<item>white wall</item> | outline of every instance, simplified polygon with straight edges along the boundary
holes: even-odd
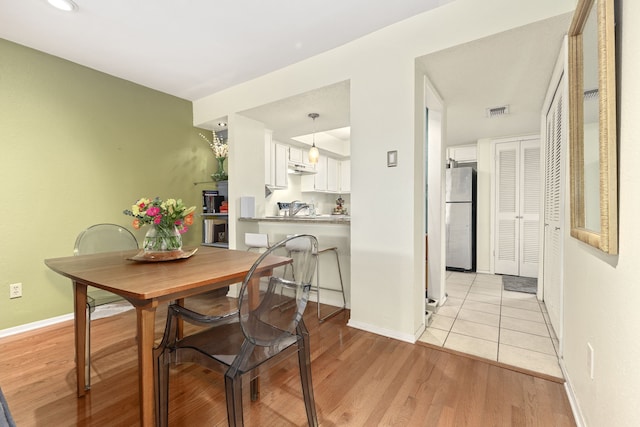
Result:
[[[411,341],[423,325],[424,317],[414,300],[424,286],[424,249],[416,241],[423,238],[422,227],[425,203],[416,202],[414,187],[424,178],[424,166],[413,159],[423,141],[415,136],[416,116],[415,107],[416,97],[423,98],[423,88],[417,86],[415,75],[415,58],[449,47],[570,11],[575,7],[575,0],[542,0],[534,2],[515,2],[507,0],[457,0],[425,14],[419,15],[317,56],[194,102],[194,123],[202,125],[227,115],[344,80],[350,80],[351,94],[352,221],[351,234],[352,307],[350,324],[389,336]],[[398,150],[398,167],[386,168],[386,153],[390,150]]]
[[[477,191],[476,246],[476,271],[486,273],[493,273],[492,240],[492,224],[491,207],[492,203],[491,194],[491,188],[493,169],[493,156],[491,139],[485,138],[477,141]]]
[[[638,277],[640,230],[637,218],[640,211],[640,145],[637,140],[640,133],[640,103],[637,98],[640,91],[640,51],[636,43],[640,38],[640,2],[625,0],[622,4],[622,34],[620,95],[619,172],[619,256],[608,256],[570,237],[567,230],[565,241],[565,298],[564,315],[565,335],[563,364],[587,426],[636,426],[640,417],[640,342],[638,338],[640,329],[640,281]],[[587,343],[591,344],[595,350],[594,378],[590,379],[587,370]],[[566,229],[569,230],[569,212],[567,208]]]
[[[265,210],[264,187],[265,167],[264,154],[264,145],[265,131],[264,124],[237,114],[230,114],[228,117],[229,133],[228,137],[229,153],[227,164],[229,180],[229,247],[233,249],[244,247],[244,233],[251,230],[246,229],[247,223],[237,222],[240,215],[239,205],[241,196],[254,196],[256,211],[260,216]]]

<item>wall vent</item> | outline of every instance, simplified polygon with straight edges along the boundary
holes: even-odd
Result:
[[[488,108],[486,110],[487,117],[490,118],[501,116],[509,114],[509,107],[510,106],[507,105],[503,106]]]

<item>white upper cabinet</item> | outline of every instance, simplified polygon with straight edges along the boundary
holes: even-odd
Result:
[[[274,152],[275,156],[274,169],[274,187],[281,188],[287,188],[288,184],[288,173],[287,146],[276,142],[274,142]]]
[[[323,191],[323,192],[327,190],[327,157],[323,155],[320,155],[317,164],[315,165],[317,174],[313,175],[309,175],[314,178],[314,186],[313,188],[317,191]]]
[[[310,165],[309,158],[309,151],[303,148],[291,146],[289,149],[289,161],[293,163],[300,164]]]
[[[350,193],[351,190],[350,185],[350,177],[351,173],[350,169],[350,159],[340,161],[340,193]]]
[[[329,192],[339,192],[339,185],[340,175],[339,177],[340,169],[340,162],[336,159],[328,157],[327,160],[326,178],[327,180],[326,190]]]
[[[273,141],[271,132],[267,131],[265,134],[265,184],[272,188],[287,188],[288,184],[288,177],[287,173],[288,161],[288,148],[286,145]]]
[[[272,187],[274,180],[273,154],[272,137],[272,132],[268,130],[265,133],[265,149],[264,153],[265,165],[265,184]]]
[[[303,175],[301,179],[301,190],[304,192],[338,193],[345,194],[350,192],[350,160],[340,160],[320,154],[318,162],[315,166],[316,174],[312,175]]]
[[[306,175],[301,176],[301,190],[304,192],[327,192],[327,157],[323,155],[320,155],[318,161],[315,165],[316,174]]]
[[[289,161],[297,163],[305,163],[305,159],[303,157],[303,151],[301,148],[295,147],[290,147],[289,150]]]
[[[470,145],[466,145],[447,147],[447,158],[455,161],[459,163],[477,162],[477,145],[474,144]]]

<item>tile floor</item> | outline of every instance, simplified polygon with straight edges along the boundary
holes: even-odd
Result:
[[[518,367],[562,378],[557,356],[558,341],[550,324],[544,303],[538,301],[534,294],[505,291],[502,285],[502,276],[497,275],[454,272],[448,271],[446,281],[447,300],[436,312],[430,325],[420,339],[421,341]]]

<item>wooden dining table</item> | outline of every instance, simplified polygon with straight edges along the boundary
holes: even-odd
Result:
[[[130,260],[139,253],[135,250],[46,259],[45,264],[54,271],[72,280],[74,293],[74,324],[77,388],[78,397],[82,397],[89,391],[86,385],[85,361],[87,322],[87,286],[93,286],[119,295],[131,303],[136,309],[139,377],[140,421],[142,426],[154,426],[154,329],[156,309],[161,302],[180,301],[185,298],[201,294],[243,281],[245,276],[260,255],[256,253],[202,246],[189,258],[160,262],[144,262]],[[286,257],[270,255],[259,264],[266,269],[272,269],[292,261]]]

